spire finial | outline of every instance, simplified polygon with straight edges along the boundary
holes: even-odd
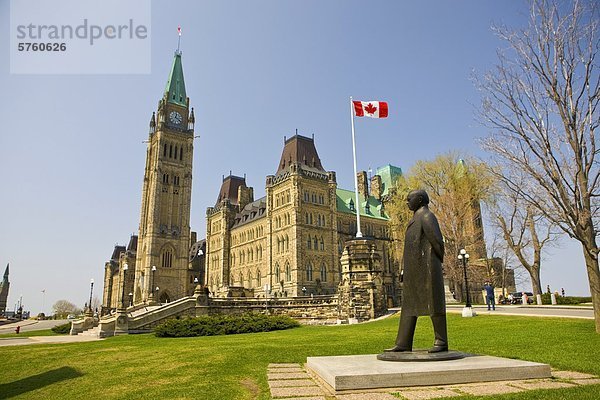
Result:
[[[180,42],[182,33],[181,28],[181,26],[178,26],[178,40],[177,53],[180,54],[181,54],[180,47]]]

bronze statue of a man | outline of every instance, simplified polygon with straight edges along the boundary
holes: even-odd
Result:
[[[425,190],[417,190],[409,193],[407,200],[408,208],[415,213],[408,225],[405,237],[403,263],[403,291],[401,313],[399,327],[395,346],[385,351],[398,352],[412,351],[413,339],[418,316],[429,315],[433,324],[435,335],[434,346],[428,351],[432,353],[448,351],[445,297],[442,267],[444,251],[443,239],[436,216],[428,208],[429,198]]]

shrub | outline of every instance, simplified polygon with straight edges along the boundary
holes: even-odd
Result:
[[[591,297],[564,296],[556,296],[556,300],[558,305],[575,305],[583,303],[587,303],[591,302]],[[542,296],[542,300],[544,304],[551,304],[551,295],[548,293],[544,293]]]
[[[252,314],[236,315],[231,316],[222,314],[192,318],[172,319],[165,322],[155,328],[155,335],[158,337],[183,337],[206,336],[223,335],[245,333],[267,332],[268,331],[289,329],[300,326],[298,322],[286,316],[268,316],[261,314],[250,313]]]
[[[71,322],[70,322],[68,323],[67,323],[55,326],[52,328],[51,329],[54,333],[61,334],[67,334],[70,332],[71,328]]]

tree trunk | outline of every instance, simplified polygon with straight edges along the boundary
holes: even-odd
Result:
[[[599,268],[598,259],[591,256],[589,252],[584,247],[583,251],[587,270],[590,287],[590,291],[592,298],[592,302],[594,311],[595,327],[596,332],[600,334],[600,272]]]
[[[541,281],[540,276],[540,268],[535,266],[531,266],[533,267],[527,271],[529,272],[531,279],[532,285],[532,289],[534,296],[542,293]]]

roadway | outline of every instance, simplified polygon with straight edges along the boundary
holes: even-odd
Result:
[[[50,329],[55,326],[64,324],[70,321],[64,319],[62,320],[25,320],[2,325],[0,327],[0,334],[14,333],[17,326],[21,326],[20,333],[31,331],[39,330]]]
[[[587,319],[594,319],[593,307],[589,306],[575,306],[529,305],[496,305],[496,311],[487,311],[487,306],[483,305],[474,305],[473,308],[477,314],[484,315],[508,315],[523,316],[546,317],[576,318]],[[461,313],[464,305],[447,304],[447,313]]]

